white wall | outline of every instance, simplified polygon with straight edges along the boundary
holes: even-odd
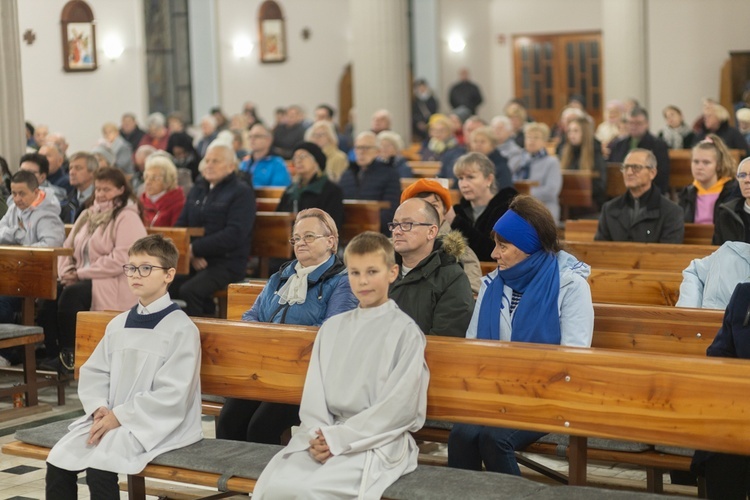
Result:
[[[261,0],[217,0],[219,66],[221,106],[227,115],[240,112],[245,101],[255,102],[262,119],[267,123],[273,123],[273,110],[277,107],[298,104],[303,106],[309,117],[317,104],[327,103],[338,109],[338,86],[346,65],[350,63],[349,0],[288,0],[280,2],[286,22],[286,41],[288,49],[288,57],[285,63],[261,64],[259,58],[258,26],[257,15]],[[233,54],[233,40],[240,35],[250,35],[255,45],[252,55],[245,59],[236,59]],[[308,40],[302,40],[301,32],[306,26],[312,33]],[[208,110],[197,110],[198,116]]]
[[[52,132],[63,132],[70,145],[69,152],[92,148],[101,135],[101,125],[109,120],[119,124],[121,114],[127,111],[134,112],[141,118],[145,117],[147,103],[145,67],[142,2],[135,1],[88,0],[96,21],[97,60],[99,67],[95,72],[67,73],[63,71],[62,41],[60,15],[67,0],[23,0],[18,2],[20,33],[30,29],[37,35],[33,45],[21,44],[22,76],[26,119],[34,124],[46,123]],[[104,55],[101,44],[109,35],[117,35],[122,41],[125,49],[120,59],[111,62]]]

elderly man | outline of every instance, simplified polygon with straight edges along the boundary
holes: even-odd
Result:
[[[469,72],[467,68],[461,68],[459,72],[459,81],[450,88],[449,95],[449,100],[450,104],[453,109],[464,107],[468,109],[471,115],[476,114],[477,107],[483,103],[483,98],[479,87],[469,79]]]
[[[150,114],[146,120],[147,128],[147,132],[141,139],[138,146],[149,145],[157,149],[166,151],[168,144],[169,132],[166,126],[166,118],[162,113],[158,112]]]
[[[371,131],[376,135],[383,131],[390,130],[391,126],[392,119],[391,114],[387,109],[381,109],[372,114],[371,121]]]
[[[37,178],[40,188],[48,194],[52,196],[59,202],[65,199],[67,193],[62,187],[51,185],[47,179],[49,172],[49,163],[45,155],[38,153],[28,153],[21,157],[19,165],[19,169],[28,171],[34,174]]]
[[[223,290],[230,283],[242,280],[245,276],[256,210],[254,192],[248,185],[240,181],[235,172],[235,156],[232,147],[222,144],[215,144],[209,148],[201,166],[201,176],[191,190],[175,227],[202,227],[205,231],[204,236],[194,239],[190,246],[191,273],[186,276],[177,276],[172,288],[172,297],[183,300],[187,303],[186,314],[193,316],[215,316],[213,296],[216,291]]]
[[[621,168],[627,192],[603,205],[595,240],[614,241],[629,241],[649,243],[683,243],[684,231],[683,213],[681,207],[662,196],[659,187],[653,182],[657,174],[657,159],[651,151],[638,148],[628,153]]]
[[[474,301],[469,280],[458,261],[466,246],[463,238],[450,235],[438,239],[440,218],[438,212],[426,199],[412,198],[403,202],[395,212],[393,220],[389,225],[400,270],[398,277],[390,286],[389,295],[417,324],[425,334],[459,337],[464,337],[473,313]]]
[[[519,146],[513,138],[513,126],[510,119],[506,116],[500,115],[492,119],[491,126],[498,140],[498,144],[497,149],[505,161],[505,163],[511,171],[517,171],[520,166],[525,160],[523,148]]]
[[[452,202],[450,192],[436,179],[420,179],[403,190],[401,198],[402,205],[406,200],[413,198],[423,199],[432,205],[438,213],[439,221],[438,238],[451,239],[456,236],[463,238],[459,230],[451,230],[451,225],[445,218],[446,212],[452,208]],[[469,280],[473,293],[478,293],[481,285],[482,272],[479,260],[475,253],[469,246],[465,244],[465,250],[458,257]]]
[[[141,140],[145,134],[143,130],[139,128],[134,113],[125,113],[121,119],[120,135],[131,145],[132,152],[137,150]]]
[[[239,170],[243,179],[253,186],[274,186],[285,187],[291,184],[291,177],[284,161],[281,157],[271,154],[272,135],[264,125],[257,123],[250,129],[249,137],[251,153],[240,163]]]
[[[667,146],[665,142],[650,133],[648,112],[644,108],[637,107],[632,110],[628,120],[627,127],[629,135],[613,143],[608,161],[613,162],[623,162],[628,153],[636,148],[649,150],[654,154],[657,164],[657,170],[654,184],[658,186],[662,193],[669,193],[669,178],[670,164]]]
[[[428,125],[430,139],[423,146],[420,152],[420,156],[423,161],[441,161],[441,167],[439,176],[443,178],[452,179],[456,180],[453,167],[457,159],[462,155],[466,153],[466,148],[459,145],[454,133],[451,121],[447,116],[440,114],[436,114],[431,117]]]
[[[48,142],[39,149],[39,153],[43,155],[47,158],[49,166],[49,171],[47,177],[47,181],[52,185],[57,186],[63,189],[63,194],[67,193],[70,188],[69,178],[65,173],[62,168],[65,158],[63,151],[55,144],[51,142]]]
[[[47,137],[49,133],[49,127],[44,124],[38,124],[34,130],[33,136],[35,145],[36,144],[39,148],[47,142]]]
[[[391,220],[395,209],[399,202],[401,189],[399,175],[397,170],[377,160],[378,152],[376,136],[372,131],[360,132],[356,139],[354,148],[356,160],[344,171],[338,183],[342,190],[344,199],[351,199],[387,201],[390,206],[381,210],[381,232],[387,235],[387,225]]]
[[[79,152],[72,155],[70,159],[69,175],[72,188],[69,192],[65,200],[61,203],[62,207],[60,214],[62,221],[67,224],[71,224],[75,222],[83,210],[85,201],[93,194],[94,190],[93,179],[94,173],[98,167],[97,159],[91,154],[84,152]]]
[[[195,148],[200,158],[204,157],[209,146],[216,138],[218,133],[217,126],[217,121],[215,117],[211,115],[206,115],[201,119],[200,124],[202,134],[202,138],[196,144]]]
[[[298,144],[304,141],[304,136],[306,128],[304,121],[304,113],[301,107],[297,105],[291,105],[285,110],[283,123],[281,123],[273,130],[273,137],[272,152],[286,160],[291,159],[294,147]]]

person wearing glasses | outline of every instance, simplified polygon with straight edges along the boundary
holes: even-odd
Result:
[[[729,241],[736,241],[750,243],[750,156],[741,161],[737,170],[736,177],[740,187],[741,197],[719,205],[715,220],[715,229],[712,243],[717,246]]]
[[[118,168],[106,167],[97,170],[94,175],[94,195],[86,201],[85,208],[62,246],[73,249],[73,255],[58,258],[58,299],[44,301],[39,313],[39,324],[44,328],[47,359],[39,367],[67,374],[73,372],[76,325],[76,316],[79,311],[128,310],[136,304],[137,298],[132,294],[122,267],[128,260],[128,250],[135,241],[147,235],[141,217],[139,204],[123,173]]]
[[[331,316],[354,309],[359,304],[351,290],[345,265],[336,254],[338,243],[338,229],[331,216],[322,210],[313,208],[298,212],[290,242],[294,249],[295,259],[283,265],[279,271],[271,276],[250,310],[244,313],[242,320],[249,321],[319,326]],[[291,426],[299,424],[299,406],[229,398],[225,402],[219,417],[217,427],[217,438],[271,444],[281,444],[281,434]]]
[[[282,157],[271,154],[272,134],[261,124],[256,124],[250,130],[249,138],[251,153],[239,164],[239,172],[241,177],[254,187],[263,186],[274,186],[287,187],[291,182],[291,177],[287,169],[285,161]]]
[[[440,217],[435,208],[427,199],[411,198],[403,202],[395,212],[393,220],[388,226],[391,232],[399,271],[397,278],[390,286],[389,297],[416,322],[424,334],[460,337],[464,337],[474,308],[473,294],[469,280],[459,261],[466,248],[466,242],[456,231],[439,237]]]
[[[638,148],[632,151],[626,156],[621,169],[625,186],[628,189],[626,193],[609,201],[603,205],[595,237],[596,241],[627,241],[649,243],[682,243],[684,238],[684,216],[682,208],[665,197],[654,181],[657,174],[657,159],[650,150]]]

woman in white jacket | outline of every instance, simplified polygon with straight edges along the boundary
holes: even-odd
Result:
[[[590,347],[593,334],[593,306],[587,278],[590,268],[560,249],[553,217],[541,202],[529,196],[519,195],[512,202],[508,211],[498,220],[493,229],[495,248],[491,256],[498,262],[498,268],[484,278],[466,338],[520,342],[542,343],[582,347]],[[455,424],[451,432],[448,445],[448,462],[451,467],[481,471],[483,463],[488,471],[520,475],[514,452],[540,439],[545,433],[467,424]]]

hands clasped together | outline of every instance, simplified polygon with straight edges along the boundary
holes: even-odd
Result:
[[[330,458],[333,456],[321,431],[317,429],[316,433],[317,437],[309,441],[310,445],[309,452],[312,457],[317,461],[323,464]]]
[[[107,432],[120,426],[120,423],[113,412],[106,407],[102,406],[94,412],[93,417],[94,422],[89,433],[89,439],[88,444],[93,445],[98,445]]]

